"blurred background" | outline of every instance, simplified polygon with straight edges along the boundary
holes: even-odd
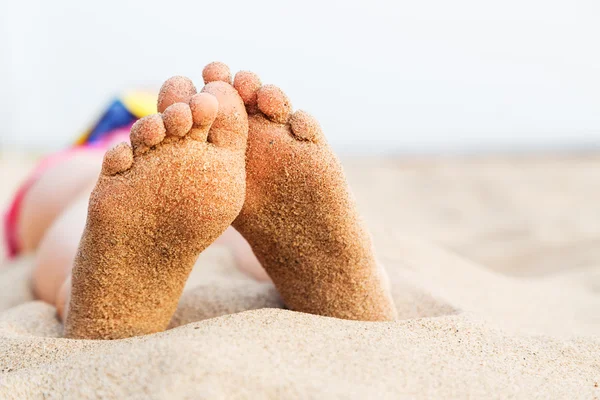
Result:
[[[201,70],[207,63],[217,60],[228,63],[234,73],[242,69],[256,71],[266,83],[278,84],[289,96],[294,106],[316,115],[343,164],[361,212],[370,229],[380,261],[391,270],[410,260],[411,248],[402,237],[425,239],[487,268],[495,279],[496,273],[553,283],[550,293],[566,293],[566,286],[595,300],[577,304],[573,319],[597,318],[600,305],[600,151],[600,112],[600,2],[596,0],[448,0],[276,1],[169,1],[107,0],[92,2],[69,0],[0,0],[0,205],[5,210],[41,156],[67,147],[102,113],[113,99],[126,89],[157,88],[171,75],[188,75],[201,87]],[[67,189],[84,173],[75,166],[48,184],[41,201],[66,196],[67,211],[75,207]],[[497,286],[482,287],[469,271],[458,272],[460,293],[479,290],[490,298],[506,296]],[[96,179],[101,159],[97,157],[88,181],[91,186]],[[546,289],[538,289],[544,306],[526,303],[534,312],[545,307]],[[29,207],[34,218],[50,209],[43,205]],[[80,227],[71,231],[77,244],[85,216],[84,207]],[[421,267],[435,265],[436,258],[412,263]],[[77,197],[88,201],[85,191]]]
[[[157,87],[168,77],[177,74],[189,75],[201,86],[201,67],[216,59],[228,63],[233,71],[248,69],[260,74],[264,82],[277,84],[287,92],[296,108],[303,108],[319,118],[332,145],[341,153],[418,153],[584,149],[600,145],[600,3],[595,0],[415,1],[246,1],[167,1],[105,0],[101,2],[27,0],[2,2],[0,17],[0,62],[1,142],[2,150],[48,151],[63,148],[93,121],[113,97],[126,88]]]
[[[495,270],[515,275],[533,275],[600,265],[600,153],[588,151],[600,148],[600,3],[596,0],[526,0],[480,1],[473,0],[369,1],[170,1],[106,0],[100,2],[24,0],[0,3],[0,85],[1,134],[0,145],[0,202],[4,209],[41,156],[69,146],[124,89],[158,88],[165,79],[176,74],[191,76],[200,87],[202,67],[215,59],[228,63],[234,73],[242,68],[258,72],[265,83],[276,83],[288,93],[295,107],[307,110],[319,119],[332,146],[342,157],[349,180],[384,262],[393,263],[399,257],[396,237],[401,231],[428,239]],[[52,191],[61,194],[73,180],[61,177]]]

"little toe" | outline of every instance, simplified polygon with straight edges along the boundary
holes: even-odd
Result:
[[[193,122],[193,127],[190,133],[190,137],[196,140],[202,141],[206,141],[210,129],[218,113],[219,105],[217,98],[209,93],[200,93],[195,95],[191,98],[189,106]]]
[[[207,84],[202,90],[203,93],[212,95],[218,100],[218,112],[208,133],[208,141],[216,146],[239,150],[245,150],[248,133],[248,119],[246,110],[243,102],[240,96],[233,86],[225,82],[219,81],[214,81]]]
[[[192,129],[193,123],[192,112],[189,105],[185,103],[175,103],[170,106],[163,112],[162,117],[165,128],[168,135],[179,137],[183,137]]]
[[[231,84],[231,73],[229,67],[225,64],[221,62],[213,62],[204,67],[202,74],[205,85],[211,82],[220,81],[225,82]]]
[[[291,103],[289,99],[281,89],[273,85],[264,85],[258,90],[257,97],[257,103],[259,110],[274,122],[285,124],[287,122],[292,109]]]
[[[301,110],[298,110],[292,114],[289,120],[292,132],[295,138],[299,140],[315,142],[319,142],[323,137],[322,131],[320,125],[316,119],[306,112]]]
[[[158,112],[164,112],[170,105],[181,102],[184,103],[188,103],[190,99],[197,91],[193,83],[189,78],[182,76],[175,76],[166,80],[159,91],[157,107]]]
[[[166,129],[160,114],[156,114],[147,116],[139,120],[131,127],[130,138],[135,154],[141,154],[147,152],[149,148],[158,144],[163,140],[166,134]]]
[[[262,85],[261,81],[257,74],[249,71],[240,71],[235,76],[233,86],[237,90],[245,105],[249,114],[253,114],[258,112],[257,101],[257,94]]]
[[[110,176],[126,171],[133,165],[133,154],[132,149],[129,144],[122,142],[111,148],[105,153],[102,166],[102,174]]]

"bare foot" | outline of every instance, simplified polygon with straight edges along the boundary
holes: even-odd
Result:
[[[303,111],[293,113],[290,101],[280,89],[271,85],[262,86],[258,76],[249,72],[240,72],[235,77],[234,86],[243,99],[249,114],[249,131],[246,168],[247,176],[246,200],[240,214],[232,225],[248,240],[260,262],[274,282],[286,304],[293,310],[341,318],[360,320],[393,320],[397,314],[389,293],[385,272],[377,267],[370,236],[359,216],[345,179],[340,163],[328,145],[317,121]],[[215,77],[229,76],[228,70],[215,73]]]
[[[165,82],[160,93],[158,114],[143,118],[134,125],[131,131],[132,148],[124,143],[109,150],[105,156],[101,175],[90,199],[87,224],[81,240],[72,275],[72,288],[65,326],[65,335],[72,338],[113,339],[162,331],[166,328],[174,311],[186,280],[199,253],[223,233],[237,215],[243,204],[245,187],[245,151],[248,125],[246,112],[240,97],[230,84],[221,81],[207,84],[199,95],[188,78],[176,77]]]

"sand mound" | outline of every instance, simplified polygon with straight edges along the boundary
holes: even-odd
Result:
[[[32,261],[26,259],[0,270],[0,399],[36,399],[136,398],[151,399],[229,398],[600,398],[600,245],[600,229],[596,215],[600,193],[589,184],[599,180],[600,159],[544,160],[533,162],[483,161],[399,164],[395,161],[350,165],[350,177],[371,228],[380,257],[390,274],[394,298],[402,320],[391,323],[370,323],[338,320],[284,310],[273,285],[255,282],[235,270],[228,252],[214,247],[202,255],[193,271],[168,332],[117,341],[81,341],[61,338],[62,327],[56,319],[54,307],[32,300],[28,282]],[[435,240],[452,253],[431,244]],[[416,240],[415,232],[428,239]]]
[[[174,328],[163,333],[116,341],[86,341],[61,339],[62,327],[55,317],[55,309],[42,302],[27,301],[15,307],[16,299],[29,299],[23,291],[27,277],[26,264],[16,265],[2,272],[0,282],[13,281],[2,299],[0,318],[0,398],[157,398],[320,398],[483,397],[558,398],[593,397],[598,395],[600,341],[597,326],[587,326],[583,314],[566,322],[578,336],[566,337],[564,315],[548,309],[538,309],[538,318],[530,319],[528,303],[545,300],[547,282],[515,282],[489,272],[431,246],[405,241],[400,248],[405,251],[409,266],[393,267],[393,293],[403,320],[392,323],[373,323],[338,320],[284,310],[272,285],[254,282],[233,269],[224,249],[211,249],[201,257],[172,322]],[[432,286],[444,281],[442,296],[433,297],[429,288],[412,283],[432,273],[436,275]],[[581,312],[571,300],[572,292],[565,292],[562,311]],[[560,333],[562,338],[529,333],[533,329]],[[547,315],[555,315],[556,319],[551,326]],[[471,274],[472,287],[464,287],[469,278]]]

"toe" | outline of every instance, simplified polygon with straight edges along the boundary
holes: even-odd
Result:
[[[279,123],[285,123],[287,122],[292,109],[291,102],[282,90],[273,85],[265,85],[258,90],[257,97],[257,104],[260,111],[273,121]]]
[[[258,91],[262,85],[259,77],[255,73],[247,71],[240,71],[235,76],[233,86],[238,92],[247,108],[248,113],[252,114],[258,112],[257,103],[257,95]]]
[[[218,100],[218,112],[208,134],[208,141],[220,147],[226,147],[231,149],[242,150],[246,149],[246,143],[248,132],[248,119],[246,110],[243,102],[239,94],[230,84],[220,81],[214,81],[207,84],[201,92],[213,95]]]
[[[189,105],[185,103],[175,103],[170,106],[163,112],[162,116],[165,129],[167,134],[173,136],[182,137],[188,133],[192,128],[193,123],[192,116],[192,112]]]
[[[159,92],[157,108],[159,112],[163,112],[171,105],[179,102],[188,103],[190,99],[197,91],[193,83],[189,78],[181,76],[175,76],[168,79],[162,86]]]
[[[135,152],[137,154],[145,153],[149,148],[158,144],[164,139],[166,132],[163,120],[160,114],[155,114],[143,118],[139,120],[132,126],[130,134],[130,139]]]
[[[127,143],[123,142],[113,147],[106,152],[103,160],[102,169],[103,174],[111,176],[128,170],[133,165],[133,154],[132,149]]]
[[[293,135],[299,140],[304,140],[314,142],[318,142],[323,137],[320,125],[316,119],[309,114],[301,110],[299,110],[291,115],[289,121]]]
[[[212,82],[219,81],[225,82],[231,84],[231,73],[229,68],[226,64],[219,62],[212,62],[206,66],[203,70],[202,74],[205,84]]]
[[[199,93],[191,98],[189,108],[190,108],[193,122],[193,126],[190,137],[196,140],[206,141],[210,129],[218,113],[219,105],[217,98],[209,93]]]

